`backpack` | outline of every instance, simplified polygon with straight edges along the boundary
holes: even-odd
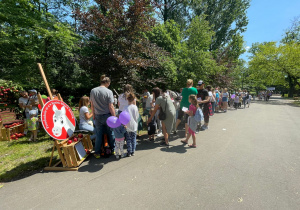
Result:
[[[202,111],[200,108],[197,108],[194,118],[197,122],[200,122],[204,120],[203,112]]]

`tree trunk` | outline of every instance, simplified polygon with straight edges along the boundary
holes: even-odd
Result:
[[[289,75],[288,75],[289,89],[288,97],[293,97],[293,96],[295,89],[295,85],[293,80],[291,76]]]

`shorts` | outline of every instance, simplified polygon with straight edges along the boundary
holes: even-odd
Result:
[[[154,135],[156,130],[156,126],[154,125],[149,125],[148,128],[148,135]]]
[[[185,123],[189,122],[188,121],[188,119],[189,115],[183,112],[182,109],[179,109],[178,114],[178,118],[176,119],[182,120],[183,116],[185,116]]]
[[[224,102],[228,102],[228,98],[227,97],[223,97],[222,100]]]

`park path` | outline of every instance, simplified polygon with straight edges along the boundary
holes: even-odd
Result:
[[[274,98],[270,103],[260,102],[253,103],[250,108],[235,110],[230,110],[226,113],[215,114],[211,119],[209,130],[201,132],[197,135],[197,149],[181,145],[180,138],[170,141],[171,147],[167,149],[159,147],[157,143],[141,141],[137,148],[136,156],[115,161],[112,157],[108,159],[96,159],[92,157],[81,166],[78,172],[42,172],[20,180],[5,184],[0,190],[0,209],[162,209],[299,209],[300,203],[300,118],[300,108],[281,103],[280,98]]]

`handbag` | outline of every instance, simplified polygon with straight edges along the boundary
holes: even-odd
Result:
[[[22,114],[23,115],[23,119],[26,119],[26,106]],[[26,105],[27,106],[29,102],[29,98]]]
[[[162,107],[160,107],[160,112],[158,116],[159,120],[165,120],[166,118],[166,112],[163,111]],[[165,110],[166,111],[167,102],[167,98],[166,97]]]

